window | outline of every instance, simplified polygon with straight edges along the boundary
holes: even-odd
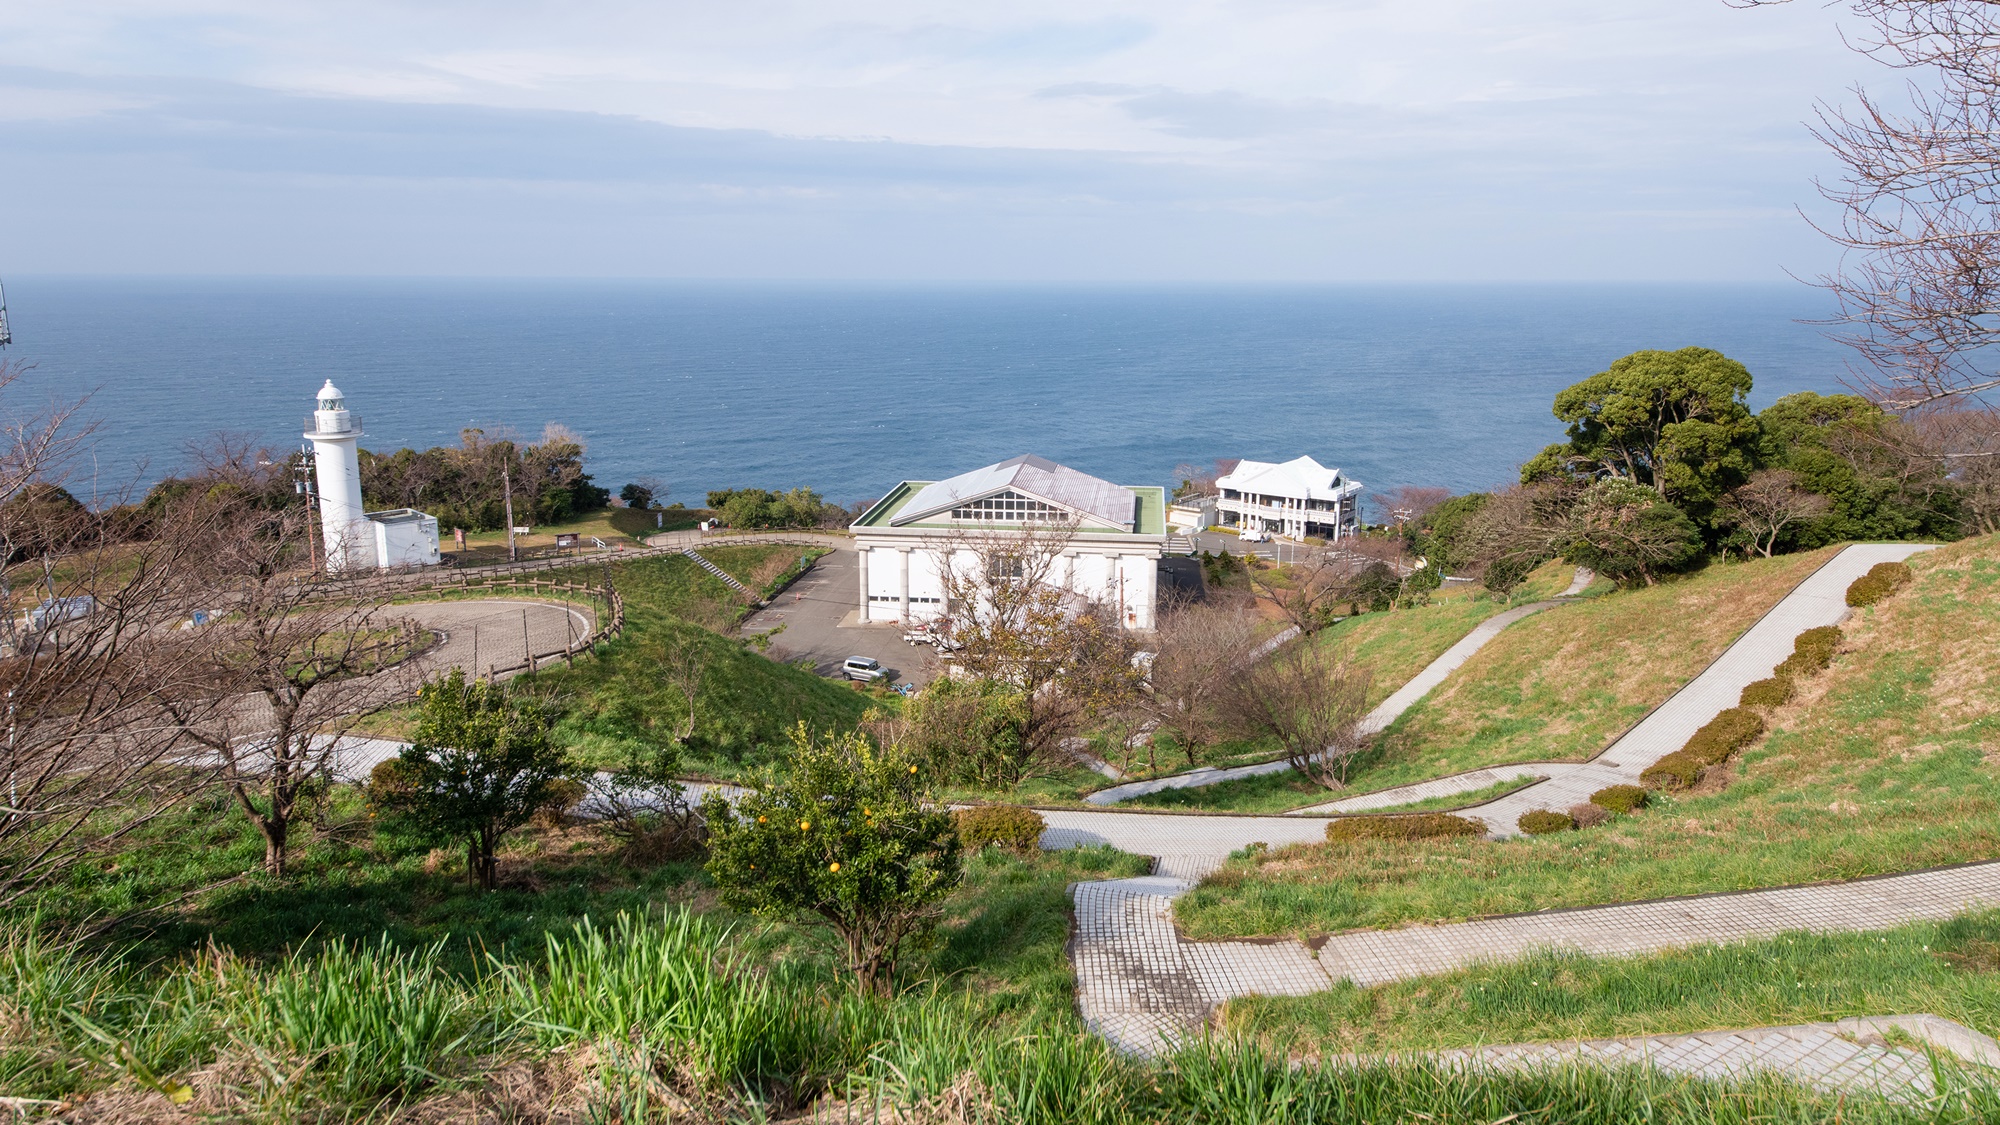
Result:
[[[1040,501],[1014,493],[1010,490],[996,495],[967,503],[953,509],[951,516],[953,520],[1016,523],[1062,519],[1062,513],[1057,509]]]
[[[1012,554],[996,554],[988,560],[987,569],[988,580],[1018,580],[1025,577],[1025,565],[1021,556]]]

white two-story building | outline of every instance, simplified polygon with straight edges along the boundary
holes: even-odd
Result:
[[[1165,490],[1155,486],[1120,486],[1035,456],[1020,456],[944,480],[901,482],[852,526],[859,558],[860,622],[912,622],[928,621],[947,612],[942,576],[948,560],[977,565],[965,546],[971,535],[1057,522],[1073,529],[1061,547],[1062,560],[1054,580],[1084,598],[1110,608],[1129,629],[1154,628],[1159,561],[1165,548]]]
[[[1280,464],[1245,460],[1217,481],[1216,511],[1220,527],[1251,529],[1298,539],[1310,536],[1335,540],[1358,533],[1361,483],[1345,478],[1339,470],[1326,467],[1307,455]]]

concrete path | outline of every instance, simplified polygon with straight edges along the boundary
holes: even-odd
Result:
[[[1804,1084],[1839,1092],[1868,1092],[1905,1102],[1927,1098],[1938,1092],[1933,1055],[1990,1070],[2000,1066],[2000,1047],[1994,1040],[1960,1024],[1931,1014],[1862,1017],[1802,1025],[1553,1043],[1516,1044],[1367,1056],[1342,1056],[1341,1061],[1430,1060],[1453,1068],[1527,1070],[1573,1065],[1642,1065],[1668,1073],[1707,1079],[1742,1079],[1754,1071],[1772,1071]],[[1886,1036],[1893,1031],[1905,1034],[1928,1049],[1890,1045]]]
[[[1736,706],[1745,685],[1768,676],[1792,653],[1795,638],[1806,629],[1838,624],[1848,612],[1844,597],[1847,586],[1879,562],[1900,561],[1932,547],[1915,544],[1859,544],[1846,548],[1797,586],[1696,677],[1589,763],[1521,763],[1515,767],[1545,776],[1547,780],[1459,814],[1484,821],[1494,837],[1518,836],[1517,819],[1535,809],[1562,810],[1588,801],[1590,794],[1611,785],[1638,784],[1640,775],[1661,758],[1680,749],[1694,732],[1726,708]],[[1300,812],[1317,813],[1355,811],[1355,806],[1335,808],[1345,802],[1329,802]],[[1481,787],[1464,782],[1467,791]]]
[[[1867,930],[1953,916],[1973,907],[2000,905],[2000,862],[1846,883],[1620,905],[1334,936],[1315,954],[1296,941],[1197,943],[1182,939],[1172,921],[1172,901],[1236,851],[1259,843],[1274,847],[1323,839],[1325,819],[1306,816],[1237,816],[1046,809],[1045,849],[1099,842],[1158,859],[1152,876],[1076,885],[1077,932],[1072,944],[1081,1012],[1087,1024],[1129,1052],[1155,1054],[1204,1021],[1215,1004],[1236,995],[1309,993],[1342,978],[1366,986],[1453,970],[1483,959],[1514,959],[1538,948],[1567,947],[1598,955],[1626,955],[1803,930]],[[1593,762],[1528,764],[1537,772],[1564,765],[1562,775],[1472,810],[1497,835],[1511,834],[1520,811],[1577,803],[1605,784],[1631,780],[1724,708],[1735,705],[1742,686],[1770,674],[1800,631],[1844,618],[1845,586],[1877,562],[1903,559],[1924,547],[1893,544],[1850,546],[1796,588],[1708,668]],[[1481,788],[1503,778],[1504,767],[1332,803],[1407,800],[1424,785]]]

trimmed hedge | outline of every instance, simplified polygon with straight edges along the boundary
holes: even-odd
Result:
[[[1680,751],[1665,756],[1642,774],[1641,781],[1651,788],[1684,788],[1693,785],[1704,768],[1719,764],[1763,733],[1765,728],[1761,715],[1745,707],[1725,709],[1692,736]]]
[[[1345,817],[1328,822],[1325,831],[1328,842],[1363,839],[1419,839],[1460,837],[1484,835],[1487,830],[1483,822],[1449,814],[1419,814]]]
[[[1761,716],[1754,711],[1741,707],[1734,707],[1723,711],[1694,734],[1683,747],[1681,752],[1691,754],[1704,760],[1705,764],[1719,763],[1763,733],[1765,725]]]
[[[1776,707],[1788,702],[1795,693],[1794,681],[1788,676],[1775,676],[1746,685],[1740,696],[1739,706],[1747,708],[1754,707]]]
[[[1615,813],[1628,813],[1643,807],[1647,800],[1647,791],[1640,786],[1628,785],[1615,785],[1597,791],[1591,795],[1590,802]]]
[[[1517,825],[1522,832],[1531,835],[1541,835],[1574,830],[1577,826],[1576,821],[1567,814],[1544,809],[1531,811],[1521,815],[1517,821]]]
[[[1655,789],[1680,789],[1690,787],[1698,780],[1701,772],[1709,764],[1683,750],[1666,755],[1641,774],[1641,781],[1645,786]]]
[[[1811,676],[1825,669],[1830,663],[1838,648],[1843,635],[1837,627],[1827,626],[1806,630],[1795,639],[1794,653],[1778,666],[1774,675],[1796,679]]]
[[[1608,809],[1591,801],[1569,807],[1567,812],[1579,830],[1595,827],[1609,822],[1614,814]]]
[[[1912,580],[1912,573],[1908,565],[1898,562],[1886,562],[1877,564],[1847,588],[1845,599],[1849,607],[1866,607],[1882,600]]]
[[[970,852],[976,852],[988,846],[1000,846],[1022,855],[1034,854],[1046,825],[1044,819],[1033,810],[1015,806],[991,805],[956,810],[951,814],[963,849]]]

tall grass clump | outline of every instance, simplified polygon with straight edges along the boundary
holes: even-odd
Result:
[[[273,971],[248,977],[233,1020],[244,1037],[274,1057],[303,1060],[337,1099],[363,1101],[425,1086],[438,1079],[456,1057],[481,1052],[491,1044],[475,996],[441,967],[442,943],[410,951],[395,949],[385,937],[375,945],[332,943],[310,956],[296,952]]]
[[[727,946],[728,929],[684,909],[665,911],[657,918],[619,913],[605,930],[585,917],[568,935],[547,935],[543,970],[505,963],[497,966],[513,1014],[544,1048],[581,1040],[632,1039],[668,1056],[672,1064],[706,1085],[726,1087],[782,1068],[785,1060],[773,1039],[782,1041],[788,997],[777,996],[769,979],[755,973]]]

